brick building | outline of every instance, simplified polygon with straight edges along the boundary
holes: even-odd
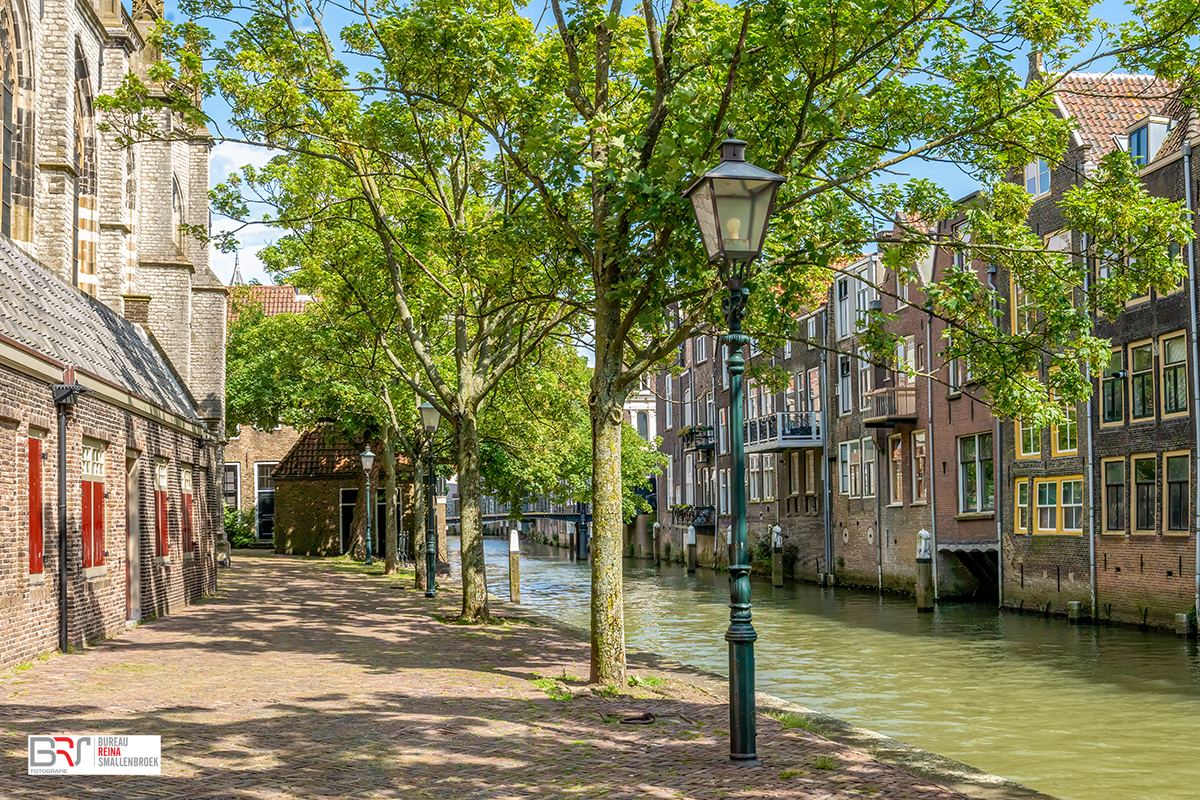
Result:
[[[301,432],[289,426],[281,426],[269,432],[242,427],[226,442],[223,474],[223,501],[225,505],[254,513],[254,526],[258,539],[265,543],[271,542],[275,521],[275,487],[272,474],[276,466],[300,439]],[[240,271],[236,270],[231,282],[231,295],[227,321],[232,324],[245,304],[258,305],[266,316],[302,313],[311,298],[289,285],[241,285]]]
[[[48,0],[34,12],[25,3],[0,2],[0,58],[3,62],[4,145],[0,151],[0,443],[0,667],[58,648],[61,638],[73,647],[115,634],[143,617],[165,614],[215,589],[217,556],[226,547],[220,523],[220,467],[223,460],[225,289],[209,268],[207,247],[188,240],[180,226],[208,220],[208,139],[203,131],[170,143],[144,142],[123,150],[98,125],[94,97],[117,87],[127,71],[144,75],[153,58],[143,37],[162,15],[161,5],[140,2],[132,13],[118,2],[99,5]],[[179,119],[160,111],[160,127],[181,131]]]

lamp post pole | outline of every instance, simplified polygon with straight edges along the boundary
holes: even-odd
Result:
[[[365,563],[369,565],[373,564],[372,555],[372,508],[374,501],[371,490],[370,472],[374,461],[375,456],[368,447],[360,456],[366,480],[366,524],[366,558]]]
[[[749,292],[746,282],[752,264],[760,255],[778,189],[785,177],[745,162],[745,142],[732,138],[732,130],[721,146],[721,164],[700,177],[687,191],[709,262],[717,265],[729,292],[722,304],[729,332],[723,337],[730,353],[727,363],[730,380],[730,421],[733,459],[732,522],[730,549],[730,624],[725,635],[729,647],[730,695],[730,758],[736,765],[759,766],[756,747],[754,643],[758,636],[752,624],[747,539],[743,405],[744,346],[750,342],[741,327]]]
[[[436,487],[435,481],[433,455],[433,438],[431,434],[427,454],[427,487],[426,492],[427,500],[426,541],[425,545],[426,585],[425,597],[432,598],[436,596],[436,568],[437,546],[435,491]]]

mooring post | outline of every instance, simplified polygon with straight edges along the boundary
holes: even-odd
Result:
[[[520,587],[519,531],[514,529],[509,534],[509,569],[510,601],[515,604],[521,603]]]
[[[697,560],[697,551],[695,527],[690,525],[687,530],[687,573],[691,574],[696,572]]]
[[[933,611],[934,605],[932,563],[932,538],[929,531],[922,529],[919,534],[916,563],[917,571],[916,590],[917,608],[918,612]]]
[[[783,587],[783,543],[780,525],[775,525],[772,530],[773,543],[772,566],[773,587]]]
[[[1078,624],[1081,618],[1081,601],[1068,601],[1068,620],[1070,624]]]
[[[652,529],[653,543],[652,541],[654,562],[656,566],[661,566],[661,555],[659,537],[660,527],[660,523],[656,521],[653,524]]]

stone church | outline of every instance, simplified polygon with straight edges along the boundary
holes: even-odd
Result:
[[[0,667],[113,636],[140,620],[169,613],[216,589],[218,561],[226,554],[221,507],[226,289],[209,269],[208,246],[186,236],[181,225],[207,225],[210,139],[205,131],[186,131],[165,112],[159,126],[185,135],[177,141],[140,143],[125,149],[101,129],[94,101],[131,71],[144,76],[154,57],[144,39],[162,13],[161,3],[140,0],[130,9],[117,0],[0,0],[0,120],[2,124],[0,183]]]

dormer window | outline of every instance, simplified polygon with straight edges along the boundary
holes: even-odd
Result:
[[[1032,196],[1037,197],[1050,192],[1050,170],[1048,162],[1043,158],[1039,158],[1025,166],[1025,184],[1027,192]]]
[[[1145,166],[1148,162],[1149,158],[1148,151],[1148,126],[1144,125],[1132,131],[1129,135],[1129,153],[1134,162],[1138,166]]]

